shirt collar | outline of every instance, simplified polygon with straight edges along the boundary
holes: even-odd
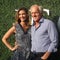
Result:
[[[39,23],[43,23],[44,22],[44,18],[42,17],[39,21]]]
[[[44,22],[44,18],[42,17],[39,21],[40,24]],[[34,21],[33,23],[33,27],[35,25]]]

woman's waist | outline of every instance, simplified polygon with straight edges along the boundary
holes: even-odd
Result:
[[[18,46],[17,50],[21,50],[30,51],[31,48],[29,47],[24,46],[20,45],[21,46]]]

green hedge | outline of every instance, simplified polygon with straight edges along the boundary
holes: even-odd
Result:
[[[58,18],[60,15],[60,6],[59,8],[60,4],[60,0],[32,0],[34,1],[30,0],[0,0],[0,60],[9,60],[12,54],[12,52],[3,44],[1,40],[3,35],[4,35],[7,30],[11,27],[13,22],[15,21],[15,16],[14,18],[15,14],[15,9],[17,9],[24,6],[28,8],[28,10],[30,6],[34,4],[42,5],[43,7],[49,9],[50,11],[50,16],[47,16],[47,14],[44,15],[45,18],[49,18],[50,19],[56,23],[57,23],[58,19]],[[9,41],[13,46],[14,40],[14,36],[13,34],[9,40]]]

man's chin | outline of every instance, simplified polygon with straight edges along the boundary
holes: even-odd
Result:
[[[37,21],[37,19],[32,19],[35,21]]]

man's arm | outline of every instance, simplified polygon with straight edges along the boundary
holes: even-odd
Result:
[[[45,60],[50,56],[51,52],[56,52],[57,51],[58,39],[58,34],[55,26],[53,22],[49,22],[48,27],[48,34],[51,41],[50,47],[49,47],[47,52],[41,57],[43,60]]]

